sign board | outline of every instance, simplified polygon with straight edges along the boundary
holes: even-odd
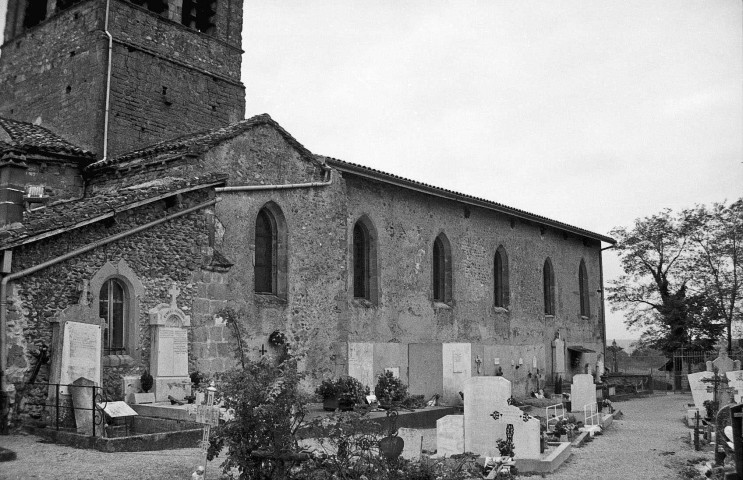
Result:
[[[113,401],[115,402],[99,403],[96,405],[103,410],[107,415],[113,418],[119,417],[132,416],[138,415],[136,411],[131,408],[126,402],[122,401]]]

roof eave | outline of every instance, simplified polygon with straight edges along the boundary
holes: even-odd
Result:
[[[431,186],[426,185],[410,180],[363,167],[327,157],[327,162],[333,167],[339,170],[416,191],[499,212],[518,218],[549,226],[564,231],[614,245],[617,241],[610,237],[578,228],[556,221],[503,205]]]

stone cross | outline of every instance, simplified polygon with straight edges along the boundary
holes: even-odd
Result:
[[[171,308],[177,308],[177,297],[181,292],[179,288],[177,287],[176,283],[173,283],[171,287],[168,291],[168,292],[171,296]]]

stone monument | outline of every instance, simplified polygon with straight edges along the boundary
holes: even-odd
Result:
[[[496,433],[491,415],[495,410],[505,411],[508,406],[508,400],[512,394],[512,383],[504,377],[496,376],[480,376],[469,378],[464,385],[464,443],[465,451],[476,453],[485,456],[499,456],[496,441],[499,437]],[[505,439],[505,424],[500,434],[500,438]]]
[[[741,370],[741,362],[738,360],[733,361],[728,355],[727,349],[724,347],[720,347],[718,356],[715,360],[706,362],[706,372],[713,372],[715,367],[716,367],[720,376],[724,376],[731,371]]]
[[[554,373],[559,376],[564,374],[566,370],[565,365],[565,343],[560,337],[559,331],[557,332],[555,338],[553,342],[554,354]]]
[[[169,291],[171,298],[170,304],[162,303],[153,308],[149,312],[151,331],[151,354],[150,369],[154,379],[155,401],[167,401],[169,396],[182,401],[186,395],[191,395],[191,382],[188,370],[188,327],[190,327],[190,318],[177,305],[177,297],[180,291],[174,283]]]
[[[596,387],[594,383],[594,377],[590,374],[579,374],[573,376],[573,381],[571,391],[571,398],[572,412],[582,412],[585,406],[591,404],[596,403]]]

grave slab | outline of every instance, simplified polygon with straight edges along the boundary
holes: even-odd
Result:
[[[550,473],[555,471],[563,463],[568,459],[572,452],[572,445],[568,442],[562,442],[539,457],[535,459],[530,459],[515,457],[516,467],[520,473]]]
[[[471,377],[471,345],[468,343],[445,343],[442,345],[443,365],[443,400],[446,404],[453,405],[461,404],[459,393],[463,388],[466,380]]]
[[[92,387],[96,386],[96,382],[88,379],[80,377],[74,381],[70,387],[74,411],[77,433],[85,435],[93,435],[95,424],[95,415],[96,415],[94,399],[94,392]]]
[[[571,400],[572,412],[583,412],[584,406],[591,404],[596,403],[596,388],[593,376],[589,374],[579,374],[573,376],[573,381],[571,391]]]
[[[437,444],[437,450],[436,454],[442,456],[449,456],[464,453],[464,415],[447,415],[437,420],[436,424]]]
[[[354,343],[348,342],[348,375],[353,377],[360,381],[364,385],[368,385],[372,391],[376,384],[374,374],[374,344],[370,343]]]
[[[412,394],[423,395],[426,400],[430,399],[434,394],[443,394],[443,367],[442,344],[438,343],[436,344],[408,344],[409,378],[409,387],[408,391]]]
[[[399,428],[397,434],[404,442],[404,447],[401,456],[406,459],[411,460],[420,460],[421,456],[423,435],[420,429]]]
[[[707,400],[713,400],[713,393],[707,391],[708,383],[702,382],[702,379],[713,378],[713,372],[704,372],[692,373],[687,375],[688,381],[694,401],[695,406],[701,411],[704,407],[703,402]]]

